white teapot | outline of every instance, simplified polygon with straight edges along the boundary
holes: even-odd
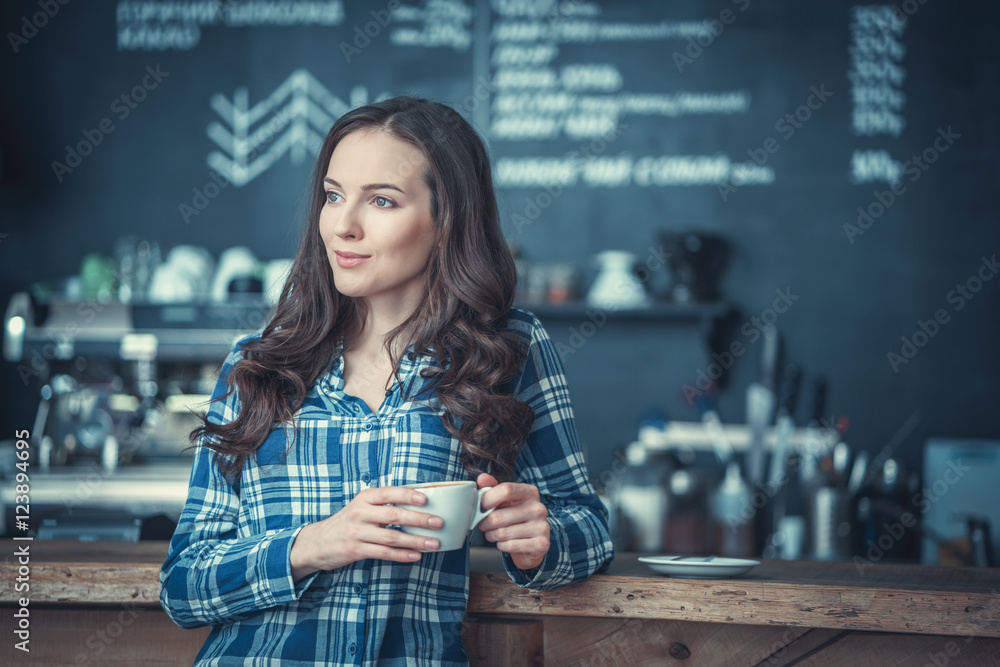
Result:
[[[588,293],[587,298],[588,305],[604,308],[637,308],[649,305],[649,298],[643,284],[634,273],[636,257],[633,253],[617,250],[607,250],[597,254],[596,258],[600,265],[599,272]]]

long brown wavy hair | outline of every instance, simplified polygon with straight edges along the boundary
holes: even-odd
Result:
[[[354,109],[337,120],[323,141],[311,182],[311,202],[304,234],[273,317],[259,336],[243,344],[243,358],[234,364],[228,377],[228,393],[237,391],[242,409],[230,424],[214,424],[205,416],[202,424],[191,433],[191,438],[226,456],[219,463],[229,479],[238,477],[246,459],[252,456],[278,424],[287,424],[303,404],[308,391],[331,366],[340,340],[347,350],[365,325],[366,306],[362,301],[337,292],[328,254],[319,232],[319,217],[325,201],[323,182],[333,151],[344,136],[357,131],[381,131],[420,149],[428,166],[423,178],[431,192],[431,210],[438,241],[426,267],[426,293],[414,313],[387,336],[385,347],[396,369],[408,343],[416,354],[429,354],[436,362],[422,374],[432,380],[433,394],[443,409],[443,425],[463,444],[462,462],[470,474],[489,471],[501,480],[513,478],[514,464],[534,420],[534,410],[511,395],[512,384],[524,362],[527,344],[506,326],[517,282],[513,259],[501,232],[488,155],[476,131],[451,107],[418,98],[396,97]]]

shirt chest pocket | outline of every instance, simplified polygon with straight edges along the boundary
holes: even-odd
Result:
[[[429,410],[414,410],[402,415],[397,422],[390,460],[391,484],[398,485],[449,480],[462,480],[470,479],[461,462],[461,443],[448,432],[438,415]]]
[[[287,426],[276,428],[257,451],[255,461],[245,465],[241,496],[242,512],[250,532],[284,528],[324,519],[342,508],[344,504],[340,421],[320,419],[297,419],[294,428]]]

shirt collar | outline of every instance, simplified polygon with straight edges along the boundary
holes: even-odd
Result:
[[[402,390],[401,395],[412,400],[425,383],[434,381],[422,378],[420,372],[429,367],[436,364],[434,357],[429,354],[415,355],[411,344],[401,358],[398,369],[398,382]],[[344,369],[343,343],[339,342],[331,358],[331,364],[329,369],[319,382],[327,392],[342,392],[344,387],[343,373]]]

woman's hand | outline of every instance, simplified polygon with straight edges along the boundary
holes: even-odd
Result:
[[[341,510],[325,519],[305,526],[297,535],[290,553],[293,579],[297,581],[317,570],[331,570],[359,560],[371,558],[401,562],[412,562],[420,559],[420,553],[416,549],[436,550],[440,544],[438,540],[409,534],[384,527],[390,524],[438,529],[443,525],[440,517],[392,506],[388,504],[424,505],[427,496],[414,490],[400,487],[377,487],[363,490]]]
[[[493,476],[483,473],[477,479],[478,488],[489,486],[495,487],[483,495],[483,509],[498,508],[479,524],[487,540],[495,543],[500,550],[511,554],[514,564],[522,570],[529,570],[541,564],[550,547],[550,528],[547,519],[547,509],[541,501],[538,489],[533,485],[514,483],[499,484]]]

